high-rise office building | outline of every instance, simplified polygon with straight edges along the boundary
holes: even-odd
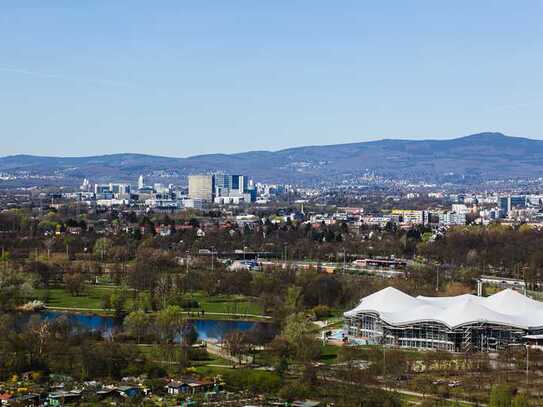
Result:
[[[498,199],[498,205],[500,212],[500,217],[507,217],[513,208],[517,208],[517,209],[526,207],[526,196],[521,195],[515,196],[510,195],[506,196],[500,196]]]
[[[511,207],[521,209],[526,207],[526,196],[524,195],[519,195],[517,196],[511,196]]]
[[[90,192],[92,188],[92,187],[88,179],[85,178],[83,181],[82,185],[80,186],[80,190],[84,192]]]
[[[120,184],[110,183],[109,186],[110,192],[117,194],[127,195],[130,194],[131,189],[129,184]]]
[[[442,213],[439,213],[439,223],[442,225],[448,226],[461,225],[465,225],[466,223],[466,213],[460,212],[462,213],[450,212],[446,212]]]
[[[511,201],[510,196],[502,196],[498,197],[498,205],[500,213],[500,217],[506,217],[510,211],[511,209]]]
[[[190,175],[188,178],[189,194],[189,198],[194,199],[199,199],[207,201],[212,201],[214,197],[215,185],[215,177],[212,175]]]
[[[189,176],[189,197],[192,199],[200,199],[208,201],[213,201],[222,202],[224,197],[229,203],[232,199],[237,202],[239,201],[248,202],[256,200],[256,189],[249,187],[249,180],[247,176],[241,175],[215,174],[213,175],[195,175]]]
[[[140,175],[138,181],[138,189],[144,189],[145,185],[144,183],[144,179],[143,175]]]
[[[214,174],[214,178],[215,182],[214,187],[214,195],[215,197],[220,196],[227,196],[229,193],[231,186],[231,180],[230,176],[223,174]]]
[[[248,180],[246,176],[240,175],[214,174],[215,182],[215,188],[214,193],[216,198],[217,197],[240,196],[247,192],[248,188]]]
[[[242,194],[247,193],[248,189],[248,179],[246,176],[242,175],[232,175],[231,178],[231,182],[232,186],[231,187],[231,191],[235,193]]]
[[[110,185],[104,184],[95,184],[95,193],[98,194],[110,193]]]

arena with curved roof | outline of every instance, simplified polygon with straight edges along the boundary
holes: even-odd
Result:
[[[526,335],[543,335],[543,303],[532,299],[511,289],[504,290],[488,297],[483,297],[467,294],[451,297],[413,297],[393,287],[388,287],[363,298],[357,307],[344,313],[345,327],[348,336],[358,341],[363,340],[368,343],[392,345],[405,348],[435,349],[460,352],[475,351],[497,351],[512,345],[524,344]]]

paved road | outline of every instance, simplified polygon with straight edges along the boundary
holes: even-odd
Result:
[[[241,364],[247,365],[252,363],[252,356],[245,355],[240,358],[230,355],[228,351],[221,347],[216,344],[207,341],[203,341],[206,343],[206,348],[207,352],[220,357],[224,359],[229,360],[238,365],[243,365]]]
[[[409,396],[421,398],[421,399],[442,400],[454,403],[458,402],[462,404],[475,406],[476,405],[482,407],[487,405],[483,403],[477,403],[461,399],[453,398],[441,398],[437,396],[429,394],[424,394],[417,392],[394,387],[394,388],[386,386],[376,385],[365,385],[368,387],[393,392],[404,395]],[[341,383],[345,383],[353,385],[358,385],[358,383],[352,382],[347,381],[334,378],[328,378],[328,380]]]
[[[422,393],[401,389],[396,388],[392,388],[384,386],[368,386],[373,387],[379,388],[383,390],[399,393],[404,395],[417,397],[422,398],[427,398],[435,400],[443,400],[454,403],[457,402],[462,404],[482,406],[486,406],[486,404],[481,403],[477,403],[465,400],[453,398],[440,398],[436,396],[428,394],[423,395]]]
[[[251,314],[233,313],[207,312],[207,310],[203,316],[219,316],[241,318],[239,319],[248,318],[268,320],[272,320],[271,316]],[[90,308],[68,307],[47,306],[44,308],[51,310],[65,311],[82,312],[101,312],[108,313],[113,311],[100,308]],[[192,314],[199,314],[195,311],[183,311],[183,313],[187,315]],[[196,317],[199,315],[195,315]]]

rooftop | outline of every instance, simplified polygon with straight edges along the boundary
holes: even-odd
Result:
[[[489,323],[527,329],[543,327],[543,303],[532,299],[511,289],[506,289],[488,297],[480,297],[469,294],[450,297],[427,297],[423,296],[413,297],[392,287],[388,287],[362,299],[358,306],[344,314],[348,317],[364,312],[373,312],[378,313],[381,319],[393,326],[400,326],[425,321],[442,323],[451,328],[474,323]]]

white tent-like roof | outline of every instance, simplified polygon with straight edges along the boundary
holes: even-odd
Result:
[[[376,312],[394,312],[404,310],[419,305],[417,299],[406,294],[399,290],[392,287],[387,287],[364,298],[362,300],[359,306],[349,312],[356,312],[361,305],[364,309],[370,311],[372,310]]]
[[[421,322],[434,322],[441,323],[451,328],[477,323],[487,323],[526,329],[543,327],[543,303],[531,299],[511,289],[507,289],[489,297],[479,297],[468,294],[451,297],[412,297],[392,287],[388,287],[362,299],[359,305],[353,309],[344,313],[345,317],[351,317],[361,313],[373,312],[378,314],[381,319],[392,326],[401,326]]]

